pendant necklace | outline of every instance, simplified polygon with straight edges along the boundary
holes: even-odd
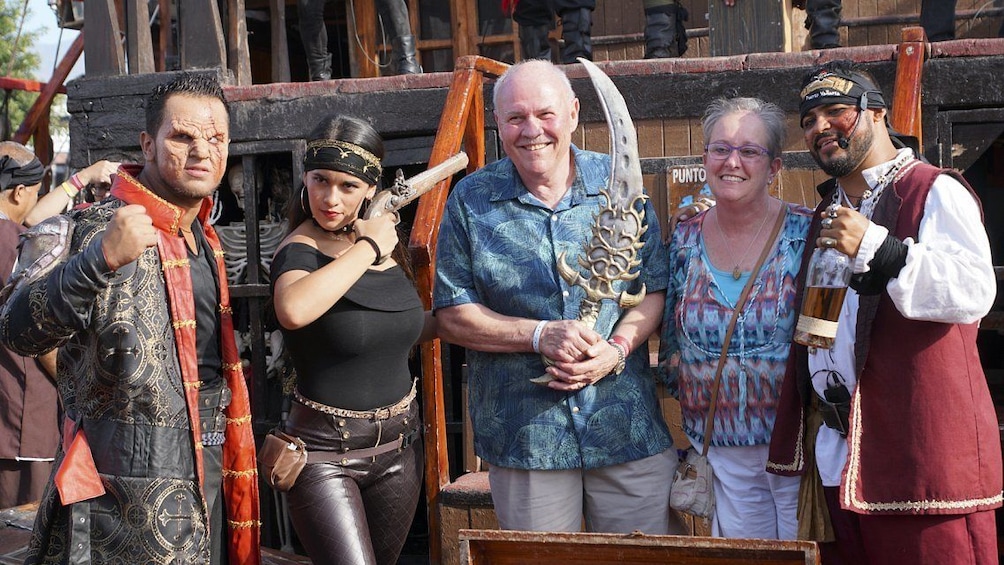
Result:
[[[756,233],[751,239],[746,249],[741,256],[738,261],[735,261],[735,265],[732,271],[732,276],[734,280],[740,280],[742,273],[740,266],[747,256],[753,244],[758,238],[763,229],[769,214],[770,205],[769,204],[765,212],[761,224]],[[729,253],[729,257],[730,261],[734,260],[731,251],[731,243],[725,234],[720,222],[719,216],[716,210],[715,218],[716,224],[720,235],[725,243]]]

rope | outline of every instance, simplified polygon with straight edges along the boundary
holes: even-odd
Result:
[[[379,68],[386,68],[390,67],[390,63],[384,64],[380,63],[379,58],[375,59],[371,58],[369,54],[364,49],[359,36],[357,23],[355,17],[354,0],[350,0],[351,23],[353,36],[360,52],[363,53],[367,60]],[[385,44],[387,38],[383,24],[382,16],[378,14],[378,20],[382,42],[380,43]]]

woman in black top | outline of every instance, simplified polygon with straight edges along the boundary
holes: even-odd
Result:
[[[407,361],[414,343],[434,337],[435,327],[415,291],[391,214],[365,221],[360,218],[367,202],[374,197],[381,174],[382,141],[372,127],[360,120],[341,116],[324,119],[309,137],[304,162],[303,187],[293,195],[288,216],[292,230],[276,251],[271,270],[275,311],[297,374],[297,385],[285,432],[302,438],[309,451],[336,451],[346,456],[338,462],[309,462],[288,494],[292,522],[308,554],[315,563],[362,564],[396,564],[416,509],[423,471],[423,455],[415,387]]]

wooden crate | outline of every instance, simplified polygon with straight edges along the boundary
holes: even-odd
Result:
[[[662,565],[796,565],[816,565],[820,563],[818,548],[814,542],[676,536],[655,536],[636,534],[545,533],[536,532],[461,530],[459,534],[462,565],[525,565],[545,563],[549,565],[604,563],[627,565],[657,564]]]

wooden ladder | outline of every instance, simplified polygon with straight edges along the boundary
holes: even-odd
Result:
[[[507,64],[478,56],[465,56],[457,59],[452,82],[440,121],[429,161],[429,167],[437,165],[463,148],[469,156],[468,174],[485,165],[485,126],[484,81],[485,75],[496,77],[505,72]],[[429,531],[430,563],[439,564],[442,558],[441,527],[438,511],[442,489],[450,483],[446,430],[441,342],[435,340],[421,345],[423,414],[425,418],[425,482],[429,512]],[[418,292],[426,308],[431,308],[437,238],[450,183],[447,178],[419,200],[409,242]]]

